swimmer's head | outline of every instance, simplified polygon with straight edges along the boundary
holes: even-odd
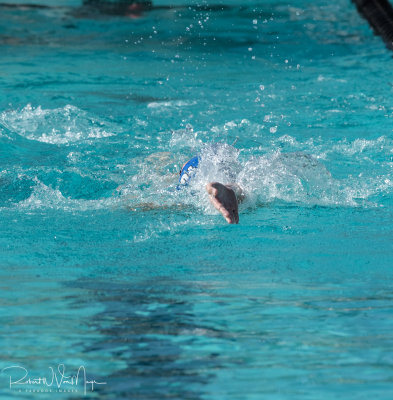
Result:
[[[178,187],[181,186],[187,186],[191,178],[195,175],[196,171],[197,167],[198,169],[199,160],[198,156],[195,156],[185,163],[180,172],[179,180],[179,184]]]

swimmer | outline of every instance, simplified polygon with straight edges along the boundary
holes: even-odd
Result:
[[[205,188],[210,197],[210,201],[214,207],[218,210],[229,224],[239,224],[238,204],[244,200],[244,191],[236,184],[225,184],[218,182],[209,182]],[[181,189],[182,186],[187,186],[190,180],[194,176],[199,163],[199,158],[196,156],[189,160],[182,168],[180,172],[179,183],[176,189]]]
[[[204,187],[203,189],[208,193],[210,202],[221,214],[229,224],[239,224],[239,205],[245,198],[245,191],[236,183],[236,160],[232,161],[230,154],[227,161],[220,156],[216,164],[209,167],[209,158],[205,156],[204,167],[211,171],[211,176],[206,180],[207,184],[201,183]],[[168,174],[168,171],[175,160],[169,152],[160,152],[149,155],[145,159],[153,173],[158,173],[160,176],[160,181],[173,187],[173,181],[176,176],[175,174]],[[189,185],[190,181],[193,180],[191,186],[199,192],[195,185],[198,181],[192,179],[198,170],[200,158],[197,155],[185,163],[181,169],[176,190],[182,190]],[[127,200],[134,204],[126,206],[133,211],[142,210],[147,211],[152,210],[173,208],[173,205],[159,205],[154,201],[136,203],[133,201],[138,199],[138,196],[131,197],[128,195]],[[210,147],[216,156],[222,150],[227,151],[236,150],[231,146],[214,144]],[[126,194],[127,190],[125,186],[121,185],[116,188],[114,195]],[[181,208],[185,205],[176,204],[175,208]],[[192,195],[193,189],[188,193]],[[216,166],[218,174],[215,173]]]
[[[231,9],[233,7],[220,4],[211,4],[209,5],[205,4],[189,5],[191,4],[175,5],[171,4],[167,5],[153,5],[152,0],[83,0],[83,5],[77,14],[94,14],[96,12],[103,15],[114,15],[125,16],[131,18],[138,18],[144,15],[145,12],[154,11],[178,10],[179,11],[183,10],[201,12],[203,11],[208,12],[220,12]]]
[[[113,15],[117,15],[126,16],[132,18],[138,18],[142,16],[144,12],[149,11],[153,8],[152,1],[134,0],[117,0],[113,1],[107,0],[83,0],[83,6],[86,10],[90,9],[95,10],[102,14]]]
[[[169,152],[160,152],[141,157],[134,162],[135,167],[142,162],[141,173],[135,174],[130,183],[118,187],[113,195],[120,195],[127,203],[127,208],[132,211],[147,211],[161,209],[177,211],[187,209],[190,205],[205,208],[208,196],[212,206],[220,213],[229,224],[239,224],[239,204],[247,199],[248,203],[262,206],[276,198],[285,201],[305,202],[316,201],[322,204],[331,201],[329,196],[341,195],[338,185],[324,165],[311,155],[299,152],[285,153],[276,152],[270,155],[260,157],[256,156],[245,162],[238,160],[240,151],[230,145],[223,143],[210,143],[201,145],[200,155],[192,158],[184,164],[180,171],[180,176],[173,172],[173,166],[176,162],[175,155]],[[327,184],[332,194],[323,189]],[[336,196],[332,200],[336,205]],[[177,176],[177,187],[174,182]]]

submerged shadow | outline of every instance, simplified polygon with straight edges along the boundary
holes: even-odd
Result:
[[[66,285],[89,291],[86,302],[91,302],[96,306],[103,306],[104,310],[88,321],[89,327],[97,333],[100,339],[93,343],[84,346],[83,353],[90,359],[95,358],[95,353],[105,363],[112,363],[123,366],[104,377],[108,383],[105,387],[98,387],[100,398],[164,399],[198,400],[202,398],[203,388],[213,377],[212,371],[221,368],[218,353],[198,354],[194,345],[205,338],[229,338],[225,332],[205,326],[199,322],[197,317],[193,312],[193,305],[187,300],[195,289],[186,283],[168,279],[147,280],[130,285],[100,281],[77,281]],[[79,298],[76,307],[81,307]]]

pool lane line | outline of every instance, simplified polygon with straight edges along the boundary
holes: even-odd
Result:
[[[388,0],[351,0],[356,5],[359,12],[367,21],[377,35],[381,36],[390,50],[393,50],[393,10],[392,6]]]

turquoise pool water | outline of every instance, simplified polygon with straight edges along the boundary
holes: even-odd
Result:
[[[24,9],[0,8],[0,169],[1,329],[0,394],[2,398],[82,398],[121,399],[268,400],[295,399],[391,399],[393,395],[392,249],[393,219],[392,55],[373,34],[349,1],[243,1],[227,1],[224,8],[204,8],[204,1],[191,7],[159,8],[136,18],[93,14],[80,9],[77,1],[41,3],[58,8]],[[228,225],[211,207],[202,185],[211,179],[225,178],[229,163],[248,197],[240,207],[240,225]],[[206,162],[190,187],[176,192],[178,170],[193,154],[204,154]],[[61,381],[62,364],[68,377],[80,373],[78,384]],[[211,143],[219,143],[219,153],[211,154]]]

